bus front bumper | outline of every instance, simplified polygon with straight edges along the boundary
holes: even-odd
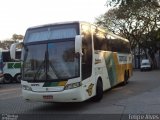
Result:
[[[58,92],[36,92],[32,91],[22,90],[22,94],[24,99],[30,101],[48,102],[81,102],[85,100],[84,94],[82,94],[82,87],[77,87],[79,88],[70,89]]]

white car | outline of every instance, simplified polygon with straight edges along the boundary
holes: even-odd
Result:
[[[152,67],[151,68],[151,64],[149,60],[150,59],[143,59],[141,63],[140,69],[142,70],[140,71],[148,71],[146,70],[150,71]]]

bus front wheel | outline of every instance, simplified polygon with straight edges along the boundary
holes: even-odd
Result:
[[[3,82],[8,84],[9,83],[13,82],[12,81],[12,76],[9,74],[4,74],[4,78]]]
[[[94,101],[97,102],[99,102],[103,97],[103,84],[101,80],[99,80],[97,81],[96,92],[96,96],[94,97]]]

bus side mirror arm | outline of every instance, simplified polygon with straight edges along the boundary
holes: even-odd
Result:
[[[78,54],[83,55],[82,50],[82,37],[84,36],[80,35],[76,35],[75,40],[75,53],[80,53]]]

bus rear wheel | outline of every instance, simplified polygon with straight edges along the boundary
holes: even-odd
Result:
[[[129,74],[129,72],[125,71],[124,76],[124,80],[123,85],[124,85],[128,84]]]
[[[7,84],[12,82],[12,76],[9,74],[4,74],[4,78],[3,82]]]

